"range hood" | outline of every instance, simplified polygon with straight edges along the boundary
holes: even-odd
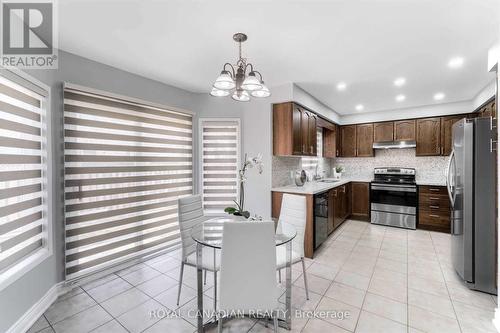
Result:
[[[396,149],[411,148],[415,148],[416,146],[416,141],[414,140],[410,140],[406,141],[393,141],[379,142],[373,143],[373,148],[376,149]]]

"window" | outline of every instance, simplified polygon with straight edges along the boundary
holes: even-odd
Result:
[[[202,156],[201,171],[204,212],[208,214],[215,213],[221,213],[225,207],[231,206],[235,206],[234,200],[237,200],[238,192],[238,179],[237,174],[240,161],[240,124],[239,119],[200,119],[201,144]]]
[[[305,171],[315,172],[315,169],[318,164],[319,160],[319,158],[323,156],[323,144],[322,146],[323,138],[323,133],[322,128],[317,128],[317,153],[315,157],[302,157],[301,161],[302,167]]]
[[[26,78],[2,69],[0,76],[0,290],[50,255],[48,215],[47,147],[46,110],[48,103],[48,90]]]
[[[66,280],[76,279],[104,269],[110,269],[131,260],[141,258],[176,247],[180,244],[177,209],[177,198],[193,193],[192,172],[192,115],[152,104],[72,85],[66,84],[64,91],[65,182],[66,268]]]

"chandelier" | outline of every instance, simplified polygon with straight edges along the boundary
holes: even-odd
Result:
[[[223,97],[231,95],[234,100],[242,102],[246,102],[250,100],[250,96],[259,98],[271,96],[269,89],[265,85],[260,72],[256,71],[251,63],[247,63],[246,58],[242,58],[242,51],[241,44],[247,40],[247,35],[240,33],[233,34],[233,40],[239,44],[239,58],[235,65],[228,63],[224,64],[223,69],[213,85],[210,95],[217,97]]]

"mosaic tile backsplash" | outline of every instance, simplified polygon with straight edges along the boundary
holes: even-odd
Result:
[[[341,166],[344,168],[343,176],[370,179],[373,177],[373,169],[376,167],[411,167],[416,169],[416,182],[445,183],[445,173],[449,157],[443,156],[415,157],[415,149],[389,149],[387,150],[375,150],[375,157],[359,158],[338,158],[334,159],[318,158],[318,165],[319,173],[324,170],[326,178],[330,176],[332,167]],[[293,179],[289,172],[302,169],[302,157],[273,157],[272,166],[272,186],[275,187],[293,184]],[[315,170],[311,168],[308,171],[314,174]],[[304,163],[309,164],[309,160]]]

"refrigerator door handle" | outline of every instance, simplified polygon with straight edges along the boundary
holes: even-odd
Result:
[[[446,179],[446,185],[448,194],[452,208],[454,205],[454,198],[452,186],[450,179],[451,173],[452,160],[454,159],[455,154],[454,150],[452,150],[448,164]]]

